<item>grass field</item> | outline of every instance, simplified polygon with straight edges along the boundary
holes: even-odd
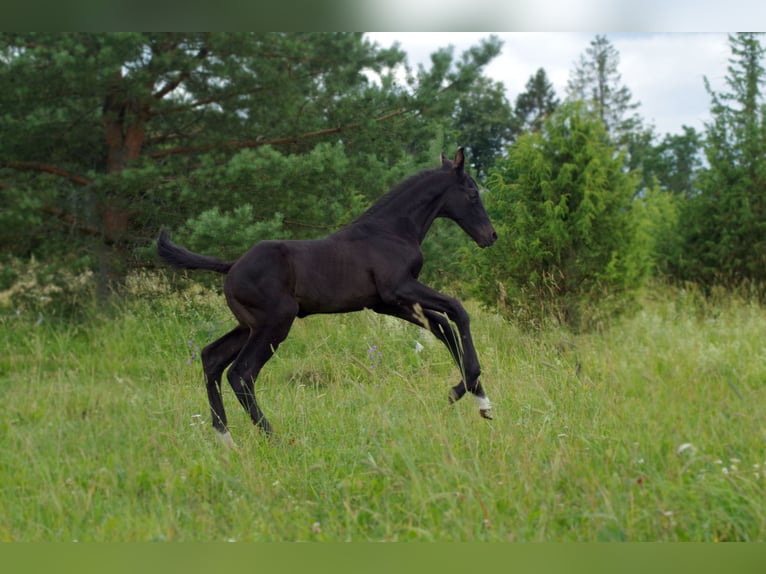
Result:
[[[656,541],[766,540],[766,309],[736,300],[710,305],[691,293],[646,297],[642,311],[603,332],[577,336],[555,329],[532,335],[470,304],[486,390],[494,405],[495,421],[482,420],[470,398],[448,407],[447,391],[459,378],[446,350],[418,328],[367,313],[300,320],[256,384],[258,400],[275,428],[275,441],[254,430],[228,387],[223,395],[238,450],[221,449],[211,430],[198,350],[232,324],[220,299],[196,287],[177,293],[162,289],[123,304],[119,310],[68,324],[7,312],[0,320],[0,436],[0,540],[15,541]]]

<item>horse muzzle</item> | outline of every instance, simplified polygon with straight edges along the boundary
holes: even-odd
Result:
[[[498,236],[494,228],[490,228],[487,232],[483,232],[476,242],[482,248],[490,247],[497,241]]]

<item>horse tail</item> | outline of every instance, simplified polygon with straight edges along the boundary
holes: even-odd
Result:
[[[215,257],[200,255],[192,252],[171,242],[168,231],[163,229],[158,237],[157,246],[157,250],[160,257],[169,264],[175,267],[186,269],[200,269],[213,271],[224,274],[228,273],[235,261],[225,261]]]

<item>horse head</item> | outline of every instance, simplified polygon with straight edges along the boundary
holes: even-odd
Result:
[[[454,221],[482,248],[491,246],[497,240],[497,234],[483,205],[478,187],[475,181],[464,169],[465,159],[464,148],[460,147],[457,151],[454,160],[450,161],[442,152],[441,158],[443,171],[447,173],[450,179],[450,183],[444,194],[444,201],[439,216],[448,218]]]

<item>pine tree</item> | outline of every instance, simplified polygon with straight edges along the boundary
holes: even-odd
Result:
[[[681,197],[690,198],[696,194],[696,179],[702,166],[701,143],[701,137],[693,127],[683,126],[681,134],[667,134],[656,147],[655,163],[645,167],[645,171],[655,176],[661,188]]]
[[[401,177],[437,162],[443,144],[455,145],[454,116],[459,96],[482,80],[482,67],[500,51],[496,40],[487,40],[456,59],[448,52],[439,52],[432,67],[399,82],[399,73],[406,65],[405,54],[396,47],[383,50],[359,33],[1,33],[0,38],[0,220],[0,257],[32,255],[96,268],[119,279],[128,266],[138,263],[162,225],[179,229],[191,248],[210,249],[214,232],[222,243],[233,238],[258,240],[258,232],[302,237],[324,234],[347,221]],[[467,111],[476,104],[467,99],[461,105]],[[274,223],[277,211],[283,216],[281,226]]]

